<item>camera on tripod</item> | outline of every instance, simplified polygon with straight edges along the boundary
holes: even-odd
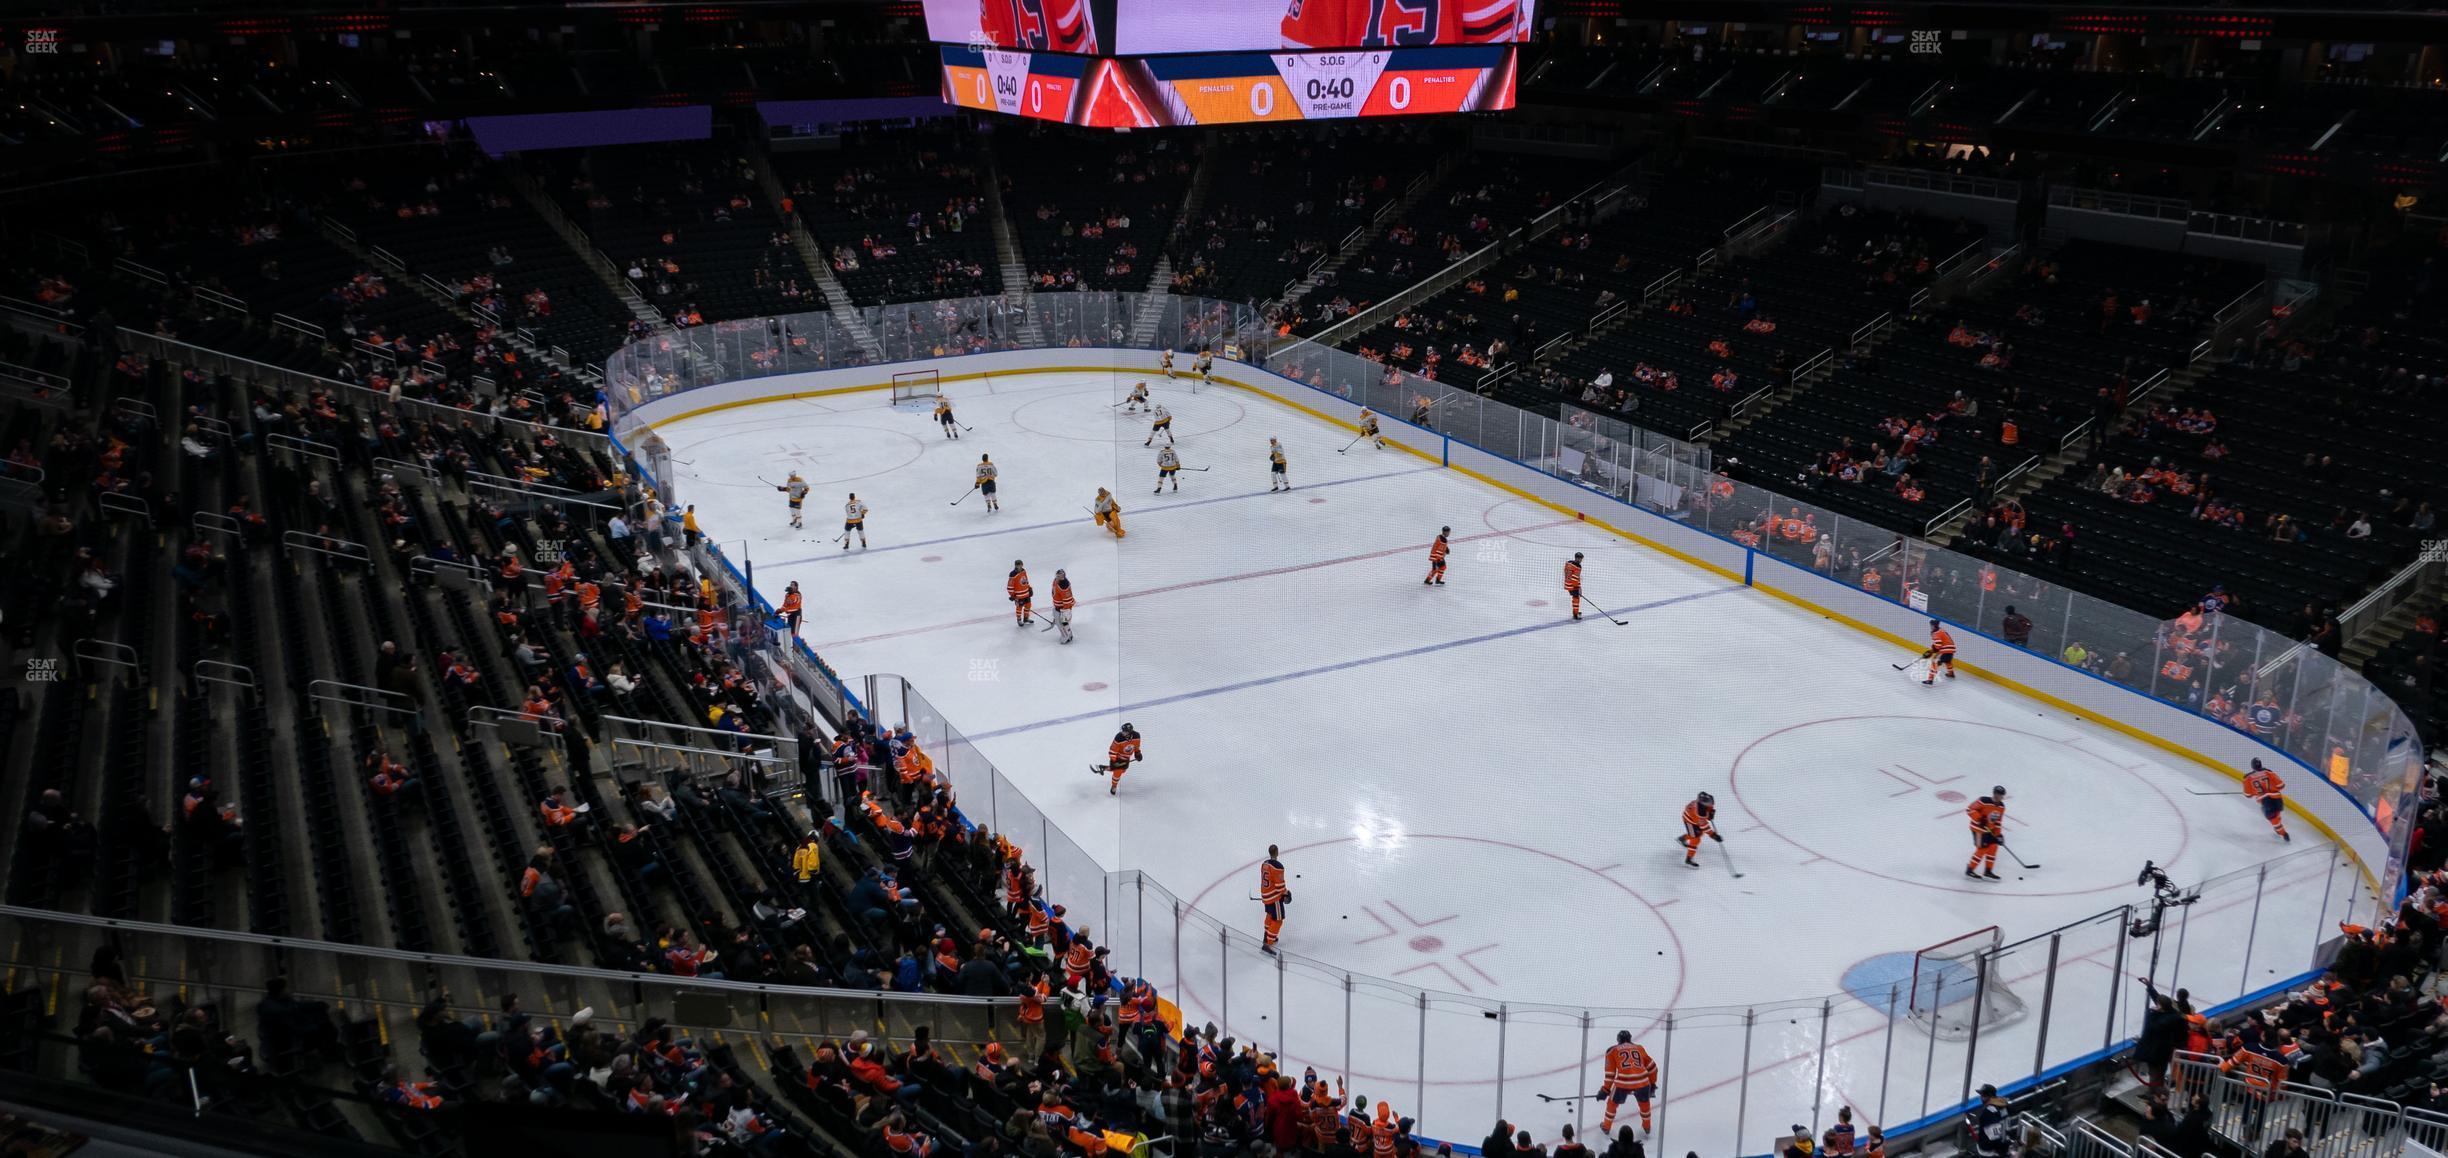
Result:
[[[2154,936],[2162,927],[2166,910],[2192,905],[2201,898],[2198,890],[2189,893],[2176,886],[2165,872],[2147,859],[2135,882],[2136,886],[2147,886],[2153,889],[2151,911],[2146,915],[2135,917],[2129,928],[2129,936],[2141,938]]]

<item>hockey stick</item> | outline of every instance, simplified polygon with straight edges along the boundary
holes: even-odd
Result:
[[[1534,1095],[1544,1102],[1550,1103],[1561,1102],[1569,1102],[1605,1098],[1606,1094],[1563,1095],[1559,1096],[1542,1094]]]
[[[2241,790],[2210,791],[2187,788],[2189,793],[2199,796],[2245,795]]]
[[[959,498],[947,505],[953,506],[957,506],[971,494],[976,493],[979,488],[975,484]]]
[[[1998,846],[2007,852],[2011,859],[2023,868],[2035,870],[2041,867],[2039,863],[2025,861],[2001,840]]]
[[[1364,431],[1352,440],[1346,447],[1338,449],[1337,454],[1345,453],[1368,435]]]
[[[1179,469],[1188,471],[1207,472],[1213,468],[1201,467],[1183,467]]]
[[[1745,874],[1734,865],[1730,852],[1724,849],[1721,837],[1717,842],[1720,846],[1721,853],[1724,857],[1729,871],[1734,878],[1739,879],[1744,878]]]
[[[1629,626],[1628,621],[1618,618],[1595,603],[1594,599],[1590,599],[1585,596],[1585,601],[1587,601],[1592,609],[1619,626]]]

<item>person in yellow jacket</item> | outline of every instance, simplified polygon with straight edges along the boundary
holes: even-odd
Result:
[[[821,869],[821,850],[818,832],[811,830],[805,837],[801,845],[792,852],[791,865],[800,883],[808,883]]]
[[[1101,486],[1098,490],[1093,510],[1095,522],[1109,530],[1117,539],[1124,537],[1126,533],[1123,527],[1120,507],[1108,489]]]

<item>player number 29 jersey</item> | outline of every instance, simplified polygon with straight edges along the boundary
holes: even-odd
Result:
[[[1288,0],[1280,30],[1286,47],[1316,49],[1507,43],[1522,39],[1527,0]]]

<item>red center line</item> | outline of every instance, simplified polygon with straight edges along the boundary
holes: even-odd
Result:
[[[1190,581],[1079,601],[1080,606],[1104,604],[1226,583],[1253,580],[1425,550],[1429,544],[1412,544],[1370,552]],[[1006,613],[992,614],[811,645],[818,651],[865,644],[942,630],[1000,622]],[[1578,519],[1558,519],[1549,522],[1508,530],[1450,538],[1448,542],[1461,543],[1493,538],[1505,538],[1519,532],[1533,531],[1577,523]]]

